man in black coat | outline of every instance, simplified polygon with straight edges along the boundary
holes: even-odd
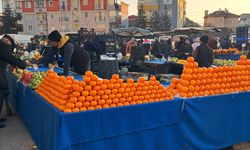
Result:
[[[68,36],[61,36],[61,35],[56,29],[49,34],[48,38],[50,41],[50,43],[55,49],[52,48],[51,51],[46,54],[45,58],[38,61],[45,63],[45,62],[49,62],[51,60],[58,54],[62,56],[63,58],[64,63],[63,66],[63,71],[64,69],[63,75],[67,76],[70,70],[71,70],[76,73],[82,75],[88,70],[90,70],[90,63],[91,65],[90,57],[89,53],[85,50],[76,44],[74,42],[70,41]]]
[[[209,37],[207,36],[202,36],[200,39],[201,43],[200,46],[198,46],[194,53],[194,57],[195,61],[199,64],[199,67],[210,67],[213,63],[214,56],[213,51],[208,45]]]
[[[5,100],[7,112],[7,115],[11,115],[11,110],[9,106],[6,98],[8,95],[8,83],[6,75],[6,72],[8,64],[15,66],[19,68],[24,69],[26,68],[26,64],[25,62],[18,59],[12,55],[14,50],[15,44],[14,40],[8,35],[4,35],[2,39],[0,41],[0,114],[2,109],[2,108],[4,100]],[[6,127],[4,126],[6,125],[1,125],[0,123],[0,128]],[[7,120],[5,119],[0,119],[0,122]]]

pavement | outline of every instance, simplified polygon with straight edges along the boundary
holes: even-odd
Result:
[[[1,117],[3,117],[7,118],[7,120],[4,124],[7,126],[4,128],[0,128],[0,150],[33,150],[35,149],[34,145],[35,145],[29,133],[22,122],[20,118],[16,115],[10,116],[12,117],[6,117],[6,112],[5,108],[3,108]],[[2,122],[1,124],[3,124]]]
[[[5,117],[7,118],[7,121],[5,123],[6,127],[4,128],[0,128],[0,150],[37,150],[36,146],[29,133],[25,127],[21,120],[18,116],[14,114],[14,115],[10,117],[6,117],[6,112],[5,108],[3,108],[3,111],[1,117]],[[244,143],[236,145],[234,145],[234,150],[250,150],[250,142],[246,143]],[[231,149],[224,149],[227,150],[233,150]]]

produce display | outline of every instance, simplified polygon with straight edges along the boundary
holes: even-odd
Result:
[[[39,85],[46,75],[46,72],[34,72],[34,73],[29,71],[20,69],[12,68],[10,70],[14,76],[20,80],[24,85],[29,87],[33,89],[34,89]]]
[[[226,66],[224,65],[230,66],[234,65],[238,62],[236,61],[230,60],[218,59],[214,59],[214,63],[213,64],[217,66]]]
[[[171,89],[163,87],[160,82],[156,80],[154,76],[151,76],[149,81],[147,81],[143,78],[139,78],[137,83],[133,79],[129,78],[126,83],[115,73],[110,80],[104,79],[99,79],[97,75],[93,74],[91,71],[87,71],[82,81],[75,80],[72,76],[65,77],[63,76],[58,76],[56,72],[49,70],[46,76],[43,81],[39,85],[35,91],[41,96],[54,106],[60,110],[64,112],[75,112],[116,107],[132,105],[146,103],[163,101],[168,100],[172,100],[174,97],[175,91]]]
[[[214,53],[217,54],[240,54],[240,51],[236,48],[231,48],[227,49],[220,49],[214,50]]]
[[[169,62],[172,62],[180,64],[184,64],[188,61],[184,60],[182,60],[175,57],[173,57],[169,59]]]
[[[187,62],[184,66],[183,73],[179,79],[176,78],[172,79],[171,83],[170,88],[176,90],[180,97],[187,97],[189,98],[199,96],[204,96],[224,94],[237,92],[241,92],[250,90],[250,80],[249,82],[250,76],[250,60],[247,60],[246,56],[242,54],[239,61],[237,61],[237,65],[233,66],[224,66],[212,68],[204,68],[206,67],[199,68],[197,63],[193,61],[195,60],[191,57],[187,58]]]

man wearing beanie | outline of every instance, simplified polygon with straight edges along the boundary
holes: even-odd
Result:
[[[26,68],[26,64],[25,62],[18,59],[12,55],[15,47],[15,43],[13,39],[8,35],[4,35],[0,41],[0,115],[4,101],[5,100],[7,115],[11,115],[12,114],[6,98],[8,95],[8,83],[7,79],[6,74],[7,65],[9,64],[15,66],[19,68],[24,69]],[[5,127],[5,125],[1,124],[1,122],[5,121],[7,119],[0,119],[0,127],[1,128]]]
[[[213,63],[214,56],[213,51],[208,45],[209,37],[205,35],[200,38],[201,43],[200,46],[198,46],[194,52],[193,56],[195,60],[199,65],[199,67],[210,67]]]
[[[71,70],[76,73],[81,75],[85,74],[86,71],[90,69],[90,58],[89,53],[79,46],[74,43],[75,42],[70,41],[68,36],[62,36],[56,29],[49,34],[48,38],[52,46],[57,48],[57,52],[62,56],[64,60],[64,64],[63,68],[64,70],[63,75],[67,76],[69,71]],[[50,52],[52,53],[48,53],[48,55],[44,56],[50,60],[55,54],[55,52]]]

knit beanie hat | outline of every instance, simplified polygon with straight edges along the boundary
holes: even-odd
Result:
[[[62,37],[60,33],[59,34],[58,30],[56,30],[52,31],[49,35],[48,38],[50,41],[59,42],[60,42],[60,40]]]
[[[13,51],[15,47],[15,42],[13,38],[9,35],[6,34],[2,37],[8,38],[6,39],[10,40],[12,45],[11,46],[11,50]]]

